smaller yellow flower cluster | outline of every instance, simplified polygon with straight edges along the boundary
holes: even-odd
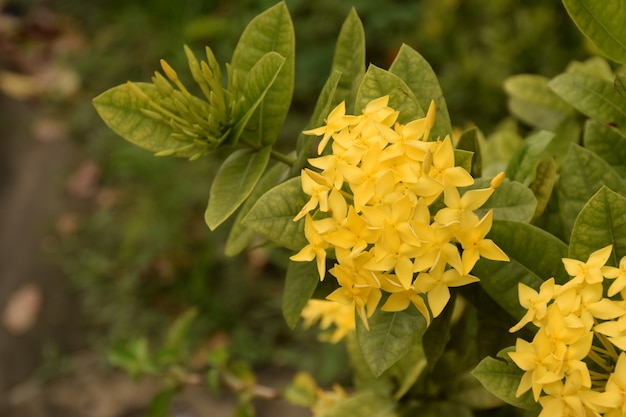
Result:
[[[492,210],[480,219],[473,211],[482,206],[504,179],[503,173],[497,176],[488,188],[468,191],[461,197],[458,188],[472,185],[475,181],[466,170],[455,165],[453,146],[450,137],[429,141],[430,132],[434,124],[436,109],[433,101],[425,117],[405,124],[397,122],[399,112],[388,106],[389,96],[384,96],[368,103],[360,116],[346,115],[344,102],[337,106],[329,115],[324,126],[303,133],[322,136],[318,149],[319,157],[308,160],[313,169],[304,169],[301,174],[302,188],[310,198],[294,220],[305,218],[304,232],[309,244],[290,259],[297,261],[316,261],[320,279],[325,278],[327,251],[333,250],[337,261],[329,271],[337,280],[340,287],[327,297],[328,301],[316,302],[304,311],[305,320],[314,321],[320,318],[329,327],[330,308],[323,307],[324,303],[335,302],[355,308],[365,326],[385,292],[390,295],[381,308],[385,311],[402,311],[412,303],[428,321],[441,313],[450,298],[449,287],[462,286],[479,280],[469,272],[481,256],[496,260],[509,259],[491,240],[485,238],[492,225]],[[433,203],[443,194],[442,208],[435,213],[431,213]],[[347,322],[336,316],[333,323],[343,330]],[[330,141],[331,149],[325,151]]]
[[[511,358],[524,373],[516,393],[517,397],[531,389],[534,399],[542,405],[540,417],[565,416],[583,417],[589,415],[611,417],[626,416],[626,320],[626,257],[622,258],[619,268],[604,266],[613,251],[610,245],[591,254],[586,262],[565,258],[562,262],[571,278],[565,285],[557,285],[552,278],[542,284],[538,292],[520,282],[518,290],[520,303],[528,312],[510,331],[516,331],[531,322],[539,328],[531,343],[518,338],[514,351],[509,353]],[[604,297],[603,282],[605,278],[615,279]],[[616,299],[609,298],[619,294]]]

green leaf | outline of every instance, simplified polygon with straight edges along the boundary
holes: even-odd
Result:
[[[575,222],[570,242],[569,258],[586,261],[591,253],[608,245],[613,245],[612,255],[607,264],[618,267],[620,258],[626,255],[626,198],[618,194],[606,187],[602,187],[583,207]]]
[[[533,219],[535,219],[542,215],[545,211],[552,195],[556,181],[557,175],[557,166],[553,159],[541,162],[537,166],[533,182],[529,184],[529,188],[533,193],[537,201],[537,204]]]
[[[262,144],[266,145],[274,142],[282,126],[290,105],[294,86],[295,60],[295,35],[292,20],[285,2],[280,2],[254,18],[247,26],[242,34],[234,51],[231,64],[247,82],[251,82],[253,68],[268,52],[275,52],[285,58],[285,62],[271,87],[265,96],[262,105],[258,107],[256,116],[251,119],[249,126],[253,129],[250,134],[250,140],[254,141],[262,137]],[[248,139],[247,130],[243,138]]]
[[[420,336],[426,331],[426,322],[423,316],[413,308],[399,312],[385,312],[377,309],[368,320],[370,330],[368,331],[360,319],[356,320],[356,329],[358,339],[363,355],[373,374],[377,377],[401,359],[410,350],[411,344],[415,342],[415,338]]]
[[[260,196],[276,185],[285,174],[286,167],[282,164],[276,164],[263,175],[252,192],[243,204],[236,217],[226,242],[225,247],[225,254],[228,256],[234,256],[242,252],[246,247],[254,235],[253,231],[242,224],[242,220],[249,212]]]
[[[518,397],[515,396],[519,383],[524,372],[508,357],[508,352],[513,351],[515,347],[510,347],[498,353],[497,358],[489,357],[484,358],[472,372],[472,373],[482,384],[486,389],[507,403],[512,405],[532,412],[540,410],[540,405],[534,401],[531,390]]]
[[[152,107],[143,100],[138,97],[127,83],[112,88],[104,92],[93,100],[93,104],[99,115],[108,127],[126,140],[140,147],[155,153],[181,147],[181,141],[171,138],[172,128],[168,120],[156,120],[143,113],[142,109],[154,111]],[[164,100],[155,85],[148,83],[134,83],[148,98],[157,103]],[[193,149],[185,152],[177,152],[175,156],[188,157],[194,155],[197,151]],[[181,95],[180,91],[175,91],[175,96]],[[179,98],[181,102],[185,101]]]
[[[186,344],[189,338],[189,329],[199,313],[194,307],[188,309],[176,318],[172,324],[168,327],[165,339],[157,354],[158,358],[160,364],[169,363],[174,363],[182,359],[187,355]]]
[[[463,168],[467,171],[470,172],[472,165],[473,156],[473,152],[468,151],[460,149],[454,149],[455,166],[459,166]]]
[[[432,370],[443,353],[450,337],[450,330],[451,322],[456,302],[456,292],[452,292],[450,300],[442,312],[438,317],[434,318],[423,335],[422,342],[424,354],[427,360],[428,368]]]
[[[253,190],[264,171],[269,161],[271,150],[269,146],[257,152],[246,149],[236,151],[228,157],[218,171],[211,187],[208,205],[205,214],[205,221],[212,231],[225,221],[245,200]]]
[[[461,404],[473,410],[490,410],[504,405],[503,401],[488,390],[482,384],[471,372],[465,372],[452,379],[445,387],[447,399],[455,403]]]
[[[478,129],[474,127],[467,130],[463,131],[457,144],[456,149],[472,152],[473,155],[470,173],[474,178],[480,178],[482,175],[482,156],[478,134]]]
[[[296,325],[303,309],[313,294],[319,282],[319,274],[317,269],[316,262],[298,262],[290,261],[288,265],[284,290],[283,293],[282,312],[288,326],[293,329]]]
[[[614,81],[614,73],[608,61],[602,57],[598,56],[593,56],[583,61],[573,61],[568,64],[565,71],[567,73],[575,73],[609,81]]]
[[[150,403],[148,417],[167,417],[170,413],[170,406],[173,398],[176,393],[176,390],[172,388],[169,388],[162,391],[155,396]]]
[[[559,179],[556,186],[559,203],[559,210],[563,225],[565,235],[569,237],[578,214],[586,202],[604,185],[621,194],[626,196],[626,184],[619,174],[614,170],[602,159],[592,152],[577,145],[571,145],[570,149],[562,166]]]
[[[547,131],[540,131],[526,138],[513,157],[508,166],[506,172],[506,177],[510,179],[515,180],[527,185],[534,180],[534,175],[536,171],[536,167],[541,161],[550,158],[545,151],[555,136],[554,133]]]
[[[323,125],[325,118],[331,113],[335,100],[338,84],[342,75],[339,71],[334,71],[329,77],[321,91],[315,106],[312,116],[304,130],[315,128]],[[299,175],[301,170],[306,166],[308,158],[311,158],[311,148],[317,140],[315,136],[305,135],[301,133],[298,137],[297,148],[297,157],[296,161],[292,166],[290,172],[290,176],[294,176]]]
[[[347,398],[339,400],[324,412],[320,417],[397,417],[395,410],[397,406],[396,402],[389,398],[381,395],[377,392],[371,391],[361,391]]]
[[[626,27],[623,22],[626,21],[626,9],[621,1],[610,2],[587,0],[563,0],[564,5],[570,16],[582,33],[590,39],[594,45],[608,57],[619,63],[626,64]]]
[[[583,142],[585,147],[599,156],[621,173],[626,172],[626,137],[614,128],[591,119],[585,122],[585,128],[583,138]]]
[[[389,107],[390,107],[400,112],[397,122],[406,123],[419,118],[424,117],[425,113],[409,86],[398,76],[376,66],[370,65],[359,87],[356,97],[355,111],[360,112],[370,101],[384,96],[389,95]]]
[[[439,137],[443,138],[452,133],[450,118],[444,96],[437,77],[431,66],[422,55],[406,44],[403,44],[388,71],[398,76],[407,84],[414,94],[420,104],[422,109],[428,109],[432,100],[434,100],[437,108],[435,123],[431,131],[431,135],[434,140]]]
[[[295,177],[271,189],[259,198],[248,214],[242,221],[244,225],[259,233],[278,245],[293,250],[299,250],[307,244],[304,234],[304,218],[294,223],[293,219],[310,198],[302,190],[300,177]]]
[[[497,188],[487,202],[474,212],[482,218],[489,210],[493,209],[493,215],[495,220],[507,220],[523,222],[529,222],[532,218],[536,210],[537,201],[533,193],[529,188],[518,182],[505,179],[501,186]],[[471,189],[489,188],[490,179],[482,178],[477,180],[472,186],[463,189],[464,192]]]
[[[346,101],[346,110],[347,114],[354,114],[355,110],[354,104],[358,88],[365,73],[365,35],[362,23],[355,9],[352,8],[341,28],[336,45],[332,66],[331,75],[336,71],[341,72],[341,78],[336,88],[334,103],[337,104],[342,101]],[[356,108],[357,111],[361,109]]]
[[[559,95],[583,114],[604,124],[612,126],[619,130],[622,134],[626,135],[626,97],[622,96],[614,87],[612,82],[580,74],[566,73],[556,77],[549,82],[549,86]]]
[[[276,82],[286,60],[276,52],[267,52],[250,71],[246,80],[243,92],[245,100],[241,102],[239,110],[241,115],[234,126],[231,142],[236,143],[243,134],[245,142],[255,147],[271,145],[276,141],[278,132],[271,131],[263,124],[275,122],[271,103],[265,99]],[[277,124],[279,130],[282,123],[282,119]]]
[[[530,224],[510,221],[494,221],[491,231],[488,236],[509,256],[510,262],[493,261],[481,258],[473,269],[471,274],[480,278],[480,284],[487,294],[514,318],[518,320],[525,314],[526,310],[519,305],[518,286],[520,282],[536,289],[546,280],[553,277],[560,285],[569,279],[563,268],[561,259],[567,256],[567,245],[549,233]]]
[[[508,103],[510,112],[521,121],[539,129],[551,129],[563,121],[567,116],[573,112],[573,108],[556,94],[548,87],[548,78],[539,75],[529,74],[522,74],[507,78],[504,83],[504,90],[509,95],[509,99]]]
[[[352,375],[352,382],[356,390],[361,391],[371,390],[383,395],[391,396],[397,384],[392,380],[393,376],[392,371],[394,367],[389,369],[378,377],[374,376],[364,357],[355,332],[350,332],[346,338],[346,349],[349,359],[349,363]],[[410,355],[408,353],[405,357]]]

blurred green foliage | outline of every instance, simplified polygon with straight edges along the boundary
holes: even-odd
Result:
[[[116,138],[98,119],[88,100],[111,86],[130,80],[148,80],[163,57],[176,68],[184,68],[183,42],[199,52],[209,44],[220,62],[228,61],[241,30],[254,15],[274,4],[275,0],[213,1],[190,0],[185,2],[124,0],[92,1],[65,0],[56,4],[57,11],[71,15],[88,38],[89,52],[71,61],[84,80],[84,89],[70,110],[71,129],[85,157],[96,160],[101,169],[100,198],[94,198],[76,234],[64,239],[60,263],[83,291],[91,320],[107,332],[107,344],[119,344],[137,335],[157,336],[171,319],[189,307],[197,308],[199,315],[193,326],[198,344],[220,334],[228,334],[234,355],[254,363],[298,363],[300,369],[317,369],[318,381],[336,380],[345,359],[341,350],[333,346],[316,347],[325,358],[305,354],[313,349],[311,332],[291,332],[284,323],[280,310],[283,270],[284,257],[270,249],[252,260],[243,256],[232,259],[222,256],[227,225],[210,234],[202,218],[214,169],[211,158],[221,159],[219,154],[191,164],[185,161],[159,159]],[[557,74],[572,59],[586,55],[583,42],[559,2],[499,0],[399,0],[388,2],[356,0],[352,2],[287,0],[296,28],[296,81],[293,106],[282,136],[284,141],[293,141],[309,116],[318,93],[328,75],[337,33],[350,8],[354,5],[365,26],[369,61],[386,68],[403,42],[420,51],[438,74],[454,125],[463,126],[472,122],[488,133],[507,113],[502,82],[512,74],[528,72],[551,76]]]

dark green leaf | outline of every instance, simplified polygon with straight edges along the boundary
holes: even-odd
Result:
[[[289,327],[293,329],[296,325],[299,319],[302,310],[311,297],[319,281],[319,274],[317,269],[316,262],[298,262],[290,261],[288,266],[283,296],[282,311],[285,319]]]
[[[585,148],[595,153],[616,169],[618,172],[623,173],[626,171],[626,137],[613,127],[601,123],[590,119],[586,121],[583,139]]]
[[[577,216],[586,202],[604,185],[621,194],[626,196],[626,185],[618,173],[613,170],[604,160],[592,152],[576,145],[572,145],[562,166],[559,179],[556,186],[559,200],[559,210],[563,224],[564,232],[566,236],[570,235]]]
[[[493,261],[485,259],[480,259],[471,273],[481,279],[480,284],[487,294],[514,318],[518,320],[525,314],[526,310],[519,305],[518,286],[520,282],[536,289],[546,280],[553,277],[560,285],[569,279],[563,268],[561,259],[567,256],[567,245],[552,235],[530,224],[510,221],[494,221],[491,231],[488,236],[509,256],[510,262]]]
[[[556,182],[557,170],[557,166],[553,159],[548,159],[550,160],[541,162],[537,166],[533,182],[529,184],[529,188],[533,193],[537,201],[537,206],[532,219],[535,219],[542,215],[546,209],[554,188]]]
[[[437,317],[433,319],[423,336],[422,341],[424,353],[427,360],[428,367],[432,370],[444,351],[447,343],[450,337],[450,329],[452,316],[455,306],[456,296],[456,292],[452,292],[450,301],[449,301],[441,314]]]
[[[355,111],[360,112],[372,100],[388,95],[390,107],[400,112],[397,122],[404,123],[423,117],[425,113],[409,86],[399,77],[387,71],[373,65],[370,65],[359,87],[356,97]]]
[[[409,350],[416,337],[424,333],[426,329],[426,322],[423,316],[413,308],[399,312],[385,312],[378,309],[368,320],[370,329],[368,331],[360,319],[356,319],[357,327],[357,336],[364,358],[375,376],[379,376],[403,357]]]
[[[224,162],[217,173],[210,190],[209,202],[205,214],[205,221],[212,231],[225,221],[245,200],[250,194],[259,180],[269,162],[271,147],[269,146],[257,152],[246,149],[237,151],[231,154]]]
[[[591,253],[608,245],[613,245],[612,257],[608,261],[608,265],[618,266],[621,258],[626,255],[626,198],[614,192],[606,187],[602,187],[583,207],[575,222],[571,238],[568,258],[586,261]]]
[[[508,220],[524,222],[529,222],[532,218],[536,209],[537,201],[533,193],[529,188],[518,182],[505,179],[501,186],[496,189],[492,195],[482,207],[475,211],[480,217],[484,216],[489,210],[493,209],[493,213],[494,219],[501,220]],[[472,186],[464,188],[464,191],[473,189],[488,188],[490,180],[486,179],[478,179]]]
[[[460,149],[454,149],[455,166],[459,166],[463,168],[467,171],[470,172],[472,165],[473,156],[473,152],[468,151]]]
[[[478,129],[474,127],[467,130],[463,131],[457,144],[456,149],[472,152],[473,155],[470,173],[474,178],[480,178],[482,175],[482,155],[480,147],[480,142],[478,136]]]
[[[451,134],[452,130],[450,118],[444,96],[437,77],[429,63],[416,51],[408,45],[403,44],[389,69],[389,71],[402,79],[409,87],[420,104],[422,109],[428,109],[432,99],[436,104],[437,112],[434,126],[431,132],[432,139],[443,138],[447,135]]]
[[[264,236],[274,243],[292,250],[299,250],[307,244],[304,234],[304,218],[294,223],[293,219],[307,202],[309,198],[302,190],[301,179],[297,176],[271,189],[260,197],[248,214],[242,221],[244,225]]]
[[[176,393],[175,389],[170,388],[160,392],[154,397],[150,403],[148,417],[166,417],[170,415],[170,406],[173,398]]]
[[[514,396],[524,373],[508,356],[508,352],[515,349],[511,347],[500,352],[497,358],[489,357],[482,360],[472,373],[483,385],[486,389],[507,403],[520,408],[530,411],[536,411],[540,410],[540,405],[535,402],[531,392],[529,391],[519,397]]]
[[[336,104],[342,101],[346,101],[346,110],[348,114],[352,114],[360,109],[354,107],[354,103],[358,87],[365,73],[365,35],[363,26],[354,7],[350,12],[343,24],[338,37],[331,71],[331,75],[336,71],[340,72],[341,78],[336,88],[335,98],[333,102]]]

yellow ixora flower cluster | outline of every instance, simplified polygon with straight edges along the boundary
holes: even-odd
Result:
[[[531,343],[518,338],[514,351],[509,353],[511,358],[524,373],[517,390],[517,397],[531,389],[534,398],[543,407],[540,417],[564,416],[603,416],[607,417],[626,416],[626,316],[626,257],[621,259],[619,268],[604,266],[613,251],[610,245],[591,254],[586,262],[563,258],[564,267],[571,278],[565,285],[557,285],[552,278],[542,284],[538,292],[523,284],[519,283],[519,299],[522,306],[527,309],[527,313],[511,331],[516,331],[528,323],[532,323],[539,328]],[[604,296],[604,278],[615,279]]]
[[[359,116],[345,115],[345,103],[339,104],[329,115],[324,126],[303,133],[322,137],[318,149],[319,158],[308,159],[312,169],[306,168],[301,172],[302,188],[310,198],[294,220],[305,218],[305,234],[308,244],[290,259],[296,261],[316,261],[321,281],[325,278],[327,253],[330,249],[337,259],[330,271],[340,286],[322,302],[316,301],[305,308],[304,317],[310,322],[320,318],[326,327],[336,324],[340,335],[345,333],[350,322],[327,311],[346,311],[323,307],[324,303],[334,302],[354,308],[365,325],[379,304],[384,292],[390,294],[381,309],[385,311],[402,311],[412,303],[428,321],[441,313],[450,298],[449,287],[456,287],[479,281],[470,272],[480,257],[508,262],[508,257],[490,240],[485,238],[492,225],[492,210],[480,219],[473,211],[482,206],[504,179],[503,172],[491,181],[490,188],[471,190],[460,196],[459,188],[472,185],[475,181],[466,170],[456,165],[451,137],[429,141],[430,132],[434,124],[436,109],[433,101],[425,117],[403,124],[397,122],[399,112],[388,106],[389,96],[384,96],[368,103]],[[440,209],[433,214],[435,201]]]

